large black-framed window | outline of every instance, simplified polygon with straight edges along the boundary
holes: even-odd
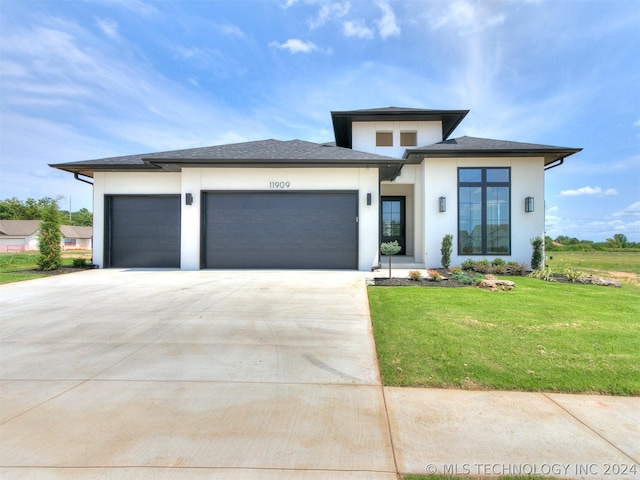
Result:
[[[458,255],[509,255],[511,251],[511,229],[510,167],[488,167],[484,168],[458,168]]]

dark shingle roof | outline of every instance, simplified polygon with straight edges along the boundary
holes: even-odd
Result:
[[[404,154],[404,159],[416,161],[420,160],[426,156],[454,157],[469,156],[541,156],[545,157],[545,166],[582,150],[581,148],[572,148],[490,139],[464,136],[421,147],[409,149]]]
[[[361,122],[372,121],[442,121],[442,138],[447,139],[453,131],[469,112],[469,110],[446,110],[424,109],[397,107],[386,107],[380,108],[345,111],[332,111],[331,113],[335,137],[337,145],[348,148],[352,148],[352,122],[357,121]]]
[[[58,164],[50,165],[54,168],[90,176],[96,171],[177,171],[186,166],[267,166],[326,166],[346,167],[371,165],[398,164],[403,163],[400,159],[362,152],[335,146],[298,140],[282,141],[271,139],[267,140],[153,153]]]

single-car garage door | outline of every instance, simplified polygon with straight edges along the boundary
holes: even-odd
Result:
[[[180,195],[113,195],[105,197],[105,266],[125,268],[143,267],[150,268],[180,268],[180,239],[181,235],[180,212]]]
[[[357,207],[357,192],[342,191],[338,192],[207,192],[203,194],[203,268],[271,268],[326,269],[358,269]]]

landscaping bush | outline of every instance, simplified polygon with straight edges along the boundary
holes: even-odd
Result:
[[[441,253],[441,261],[443,268],[448,269],[450,265],[451,259],[452,248],[453,234],[447,234],[442,238]]]
[[[462,262],[461,266],[462,270],[469,271],[474,270],[475,265],[476,263],[475,261],[471,259],[468,259],[463,262]]]
[[[380,250],[381,254],[389,257],[388,264],[389,274],[389,278],[391,278],[391,256],[398,254],[401,250],[401,247],[398,242],[394,240],[393,242],[385,242],[380,245]]]
[[[421,272],[417,270],[415,270],[409,272],[409,279],[413,280],[414,281],[421,281],[423,278],[423,276]]]
[[[474,269],[476,272],[485,273],[490,273],[491,269],[491,266],[488,260],[484,259],[482,259],[475,262]]]
[[[550,267],[545,267],[543,268],[539,268],[532,271],[528,276],[532,278],[535,278],[551,282],[555,281],[552,276],[553,275]]]
[[[474,283],[474,279],[472,278],[466,273],[462,271],[454,271],[456,272],[452,272],[452,279],[461,284],[462,285],[471,285]]]
[[[73,267],[80,268],[85,267],[87,264],[87,259],[83,258],[74,258],[72,261]]]
[[[505,274],[516,276],[524,276],[528,269],[526,264],[520,264],[516,262],[511,262],[511,261],[506,264],[505,270]]]
[[[436,270],[428,270],[429,279],[432,281],[437,282],[441,282],[443,279],[442,275]]]
[[[531,266],[532,270],[537,270],[543,267],[544,247],[544,240],[540,237],[536,237],[531,240],[531,244],[533,248],[531,260]]]
[[[38,236],[39,248],[40,254],[37,261],[39,268],[44,271],[56,270],[61,264],[61,249],[60,244],[62,237],[60,230],[60,215],[57,203],[54,199],[49,205],[43,208],[42,213],[42,222],[40,226],[40,232]]]

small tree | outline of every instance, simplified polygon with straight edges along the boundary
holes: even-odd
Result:
[[[448,269],[450,265],[451,261],[452,246],[453,236],[452,234],[447,234],[442,238],[441,253],[441,261],[443,268]]]
[[[38,237],[40,254],[37,261],[41,270],[48,271],[57,269],[61,264],[61,249],[60,244],[62,237],[60,230],[60,214],[58,208],[57,201],[54,200],[42,210],[42,222],[40,226],[40,232]]]
[[[544,240],[540,237],[536,237],[531,240],[531,244],[533,248],[531,260],[531,266],[532,270],[537,270],[543,266],[544,244]]]
[[[393,242],[388,242],[380,244],[380,250],[381,254],[388,256],[389,274],[389,278],[391,278],[391,256],[398,254],[401,250],[401,247],[398,242],[394,240]]]

